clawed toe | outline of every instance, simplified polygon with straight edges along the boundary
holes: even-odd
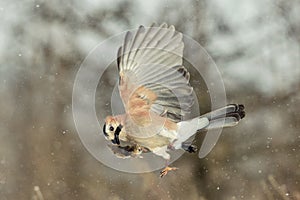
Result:
[[[161,178],[165,176],[165,174],[166,176],[168,172],[173,170],[177,170],[179,168],[173,167],[171,167],[167,166],[167,167],[163,169],[160,173],[160,176]]]

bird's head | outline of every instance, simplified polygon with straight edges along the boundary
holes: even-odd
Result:
[[[110,141],[114,144],[120,145],[119,135],[123,127],[119,121],[115,118],[111,116],[108,116],[105,121],[105,123],[103,127],[103,133],[106,139]]]

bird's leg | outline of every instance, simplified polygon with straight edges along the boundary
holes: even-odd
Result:
[[[165,176],[165,174],[166,176],[168,172],[171,171],[179,169],[176,167],[172,167],[168,166],[168,160],[166,163],[166,167],[160,172],[160,176],[161,178]]]
[[[190,153],[194,153],[197,152],[198,149],[196,145],[194,145],[189,142],[183,142],[181,145],[182,149],[183,149],[188,152]]]
[[[167,148],[170,150],[175,150],[174,143],[178,140],[176,139],[170,143]]]

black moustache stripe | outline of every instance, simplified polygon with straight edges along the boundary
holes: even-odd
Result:
[[[108,134],[106,132],[106,124],[104,124],[103,129],[103,133],[107,138],[108,136]]]
[[[122,127],[122,125],[119,125],[116,129],[115,133],[114,134],[114,140],[116,144],[120,144],[119,135],[121,131]]]

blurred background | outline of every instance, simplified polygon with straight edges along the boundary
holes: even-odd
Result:
[[[296,0],[247,0],[243,1],[195,0],[114,1],[94,0],[85,1],[73,0],[59,1],[31,0],[17,1],[1,0],[0,5],[0,107],[0,199],[185,199],[300,199],[300,92],[300,53],[299,49],[300,37],[300,2]],[[72,117],[72,89],[76,73],[90,50],[106,38],[126,30],[136,28],[140,25],[150,25],[152,22],[174,24],[177,30],[195,39],[206,49],[218,66],[223,78],[229,103],[244,103],[247,113],[246,118],[235,128],[225,129],[213,151],[205,159],[199,159],[197,154],[185,154],[173,164],[181,169],[160,180],[159,171],[142,174],[132,174],[120,172],[105,166],[90,155],[79,139]],[[209,111],[209,102],[203,101],[202,110]],[[200,146],[203,133],[196,136],[196,143]]]

